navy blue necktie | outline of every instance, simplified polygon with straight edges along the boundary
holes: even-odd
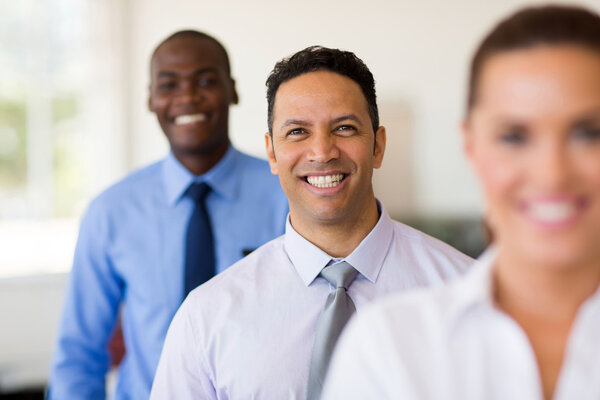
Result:
[[[187,227],[186,241],[184,295],[184,299],[191,290],[210,279],[215,275],[215,263],[214,244],[210,220],[205,204],[205,198],[210,188],[205,182],[200,183],[192,183],[187,190],[187,195],[193,200],[195,205]]]

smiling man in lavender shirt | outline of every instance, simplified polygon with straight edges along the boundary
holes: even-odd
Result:
[[[382,204],[376,200],[371,181],[373,170],[382,164],[386,140],[386,129],[379,125],[374,80],[366,65],[351,52],[314,46],[303,50],[277,63],[267,82],[268,117],[269,131],[265,136],[271,171],[278,176],[289,201],[290,212],[285,234],[261,247],[223,273],[193,291],[177,313],[169,329],[151,394],[151,399],[318,399],[331,349],[347,316],[374,299],[389,293],[439,283],[457,276],[467,269],[470,259],[442,242],[390,219]],[[343,283],[332,285],[338,271],[343,271]]]

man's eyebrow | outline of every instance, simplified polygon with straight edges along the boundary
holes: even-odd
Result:
[[[168,78],[175,77],[179,74],[173,73],[175,72],[165,71],[160,71],[157,76],[157,78]]]
[[[283,123],[282,128],[293,125],[312,126],[312,123],[304,120],[291,118],[287,120]]]
[[[346,114],[348,115],[343,115],[332,120],[331,123],[334,124],[347,120],[350,120],[355,122],[359,124],[362,124],[361,120],[354,114]]]
[[[355,122],[359,124],[362,124],[361,120],[354,114],[346,114],[339,117],[333,119],[330,123],[335,124],[345,121],[350,120]],[[292,125],[312,126],[312,122],[300,119],[290,118],[283,123],[282,128]]]

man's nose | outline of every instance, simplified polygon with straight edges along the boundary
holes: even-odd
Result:
[[[314,133],[310,141],[309,160],[322,163],[326,163],[332,160],[339,158],[340,153],[337,141],[338,138],[330,132],[326,130],[322,130]]]
[[[203,97],[202,92],[198,86],[195,80],[187,79],[182,81],[179,89],[176,95],[176,101],[181,102],[188,102],[201,101]]]

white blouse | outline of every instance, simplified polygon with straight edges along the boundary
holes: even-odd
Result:
[[[394,295],[372,305],[354,318],[342,335],[332,361],[323,393],[323,400],[344,399],[418,399],[495,400],[516,399],[543,400],[542,386],[534,353],[526,335],[519,325],[506,314],[494,306],[491,287],[492,267],[495,257],[495,249],[489,249],[476,263],[467,276],[446,286]],[[561,371],[554,395],[554,400],[600,400],[600,289],[580,307],[569,337]]]

